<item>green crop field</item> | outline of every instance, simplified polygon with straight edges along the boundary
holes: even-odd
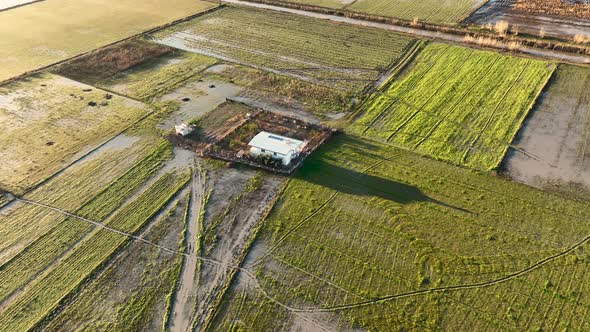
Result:
[[[454,24],[464,19],[477,9],[484,2],[481,0],[453,0],[449,1],[425,0],[418,1],[396,0],[359,0],[355,1],[347,0],[282,0],[288,2],[314,5],[338,9],[342,9],[381,16],[387,16],[407,20],[417,20],[431,23],[448,24]]]
[[[377,78],[380,73],[398,59],[411,44],[411,38],[392,33],[384,30],[342,25],[327,21],[288,14],[259,10],[228,7],[159,32],[154,35],[158,42],[171,46],[229,61],[247,65],[317,83],[342,89],[358,91]]]
[[[188,0],[156,1],[124,0],[120,1],[84,0],[77,1],[53,0],[44,1],[14,9],[0,12],[0,81],[4,80],[97,48],[181,18],[215,7],[216,3]]]
[[[146,105],[129,99],[111,95],[104,91],[52,74],[41,74],[0,86],[0,161],[0,187],[19,193],[47,178],[75,159],[81,157],[80,153],[92,149],[120,132],[151,111]]]
[[[571,201],[522,185],[437,161],[380,143],[367,143],[359,138],[345,136],[335,139],[314,154],[288,186],[258,236],[245,267],[253,272],[259,284],[272,299],[280,301],[281,307],[259,292],[247,275],[243,275],[226,297],[213,324],[215,330],[287,330],[307,315],[313,315],[329,331],[335,326],[379,330],[440,330],[455,331],[467,329],[517,331],[569,326],[575,330],[589,328],[586,312],[590,306],[590,299],[583,294],[587,288],[588,248],[585,244],[590,228],[585,221],[590,209],[586,203]]]
[[[522,123],[556,66],[542,61],[512,57],[486,51],[480,51],[443,44],[430,44],[418,55],[402,75],[379,92],[370,97],[361,108],[359,117],[351,127],[352,131],[370,138],[392,143],[441,159],[483,170],[493,169],[498,166]]]
[[[456,23],[464,19],[474,11],[484,1],[480,0],[455,0],[449,1],[427,0],[417,1],[395,0],[359,0],[346,8],[350,10],[383,16],[389,16],[407,20],[416,20],[434,23],[451,24]]]

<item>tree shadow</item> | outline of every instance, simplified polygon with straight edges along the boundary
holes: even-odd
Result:
[[[298,173],[298,177],[305,181],[344,193],[359,196],[374,196],[401,204],[406,204],[418,202],[428,202],[436,204],[466,213],[473,214],[473,213],[460,207],[454,206],[429,197],[418,188],[408,184],[360,172],[316,159],[307,161]]]

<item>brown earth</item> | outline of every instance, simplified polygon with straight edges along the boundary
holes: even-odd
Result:
[[[522,2],[531,2],[539,3],[539,1],[503,0],[490,0],[488,3],[466,20],[466,23],[471,23],[494,26],[497,22],[504,21],[509,24],[513,32],[517,31],[521,34],[539,36],[543,34],[547,37],[555,38],[572,41],[576,36],[590,36],[590,15],[584,17],[563,15],[549,14],[547,10],[523,10]],[[542,3],[547,2],[543,0]]]
[[[528,153],[526,155],[511,148],[504,162],[504,168],[513,179],[539,188],[558,192],[578,198],[590,199],[590,162],[588,144],[590,137],[590,69],[571,66],[561,66],[555,75],[548,90],[543,93],[537,105],[531,113],[513,144]]]

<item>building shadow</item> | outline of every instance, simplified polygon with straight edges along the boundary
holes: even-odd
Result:
[[[429,202],[459,211],[471,214],[473,213],[460,207],[454,206],[429,197],[425,194],[417,187],[405,183],[360,172],[316,159],[312,160],[308,160],[299,171],[297,177],[305,181],[344,193],[357,196],[373,196],[401,204],[407,204],[421,202]]]

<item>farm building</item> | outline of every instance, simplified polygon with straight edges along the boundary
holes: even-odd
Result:
[[[177,135],[186,136],[193,132],[194,130],[194,128],[193,127],[186,124],[187,123],[183,123],[179,125],[177,125],[175,126],[175,130]]]
[[[250,153],[255,156],[269,156],[274,159],[281,161],[283,165],[289,165],[292,159],[296,158],[305,147],[306,143],[302,141],[278,135],[263,131],[256,135],[248,144],[250,148]]]

